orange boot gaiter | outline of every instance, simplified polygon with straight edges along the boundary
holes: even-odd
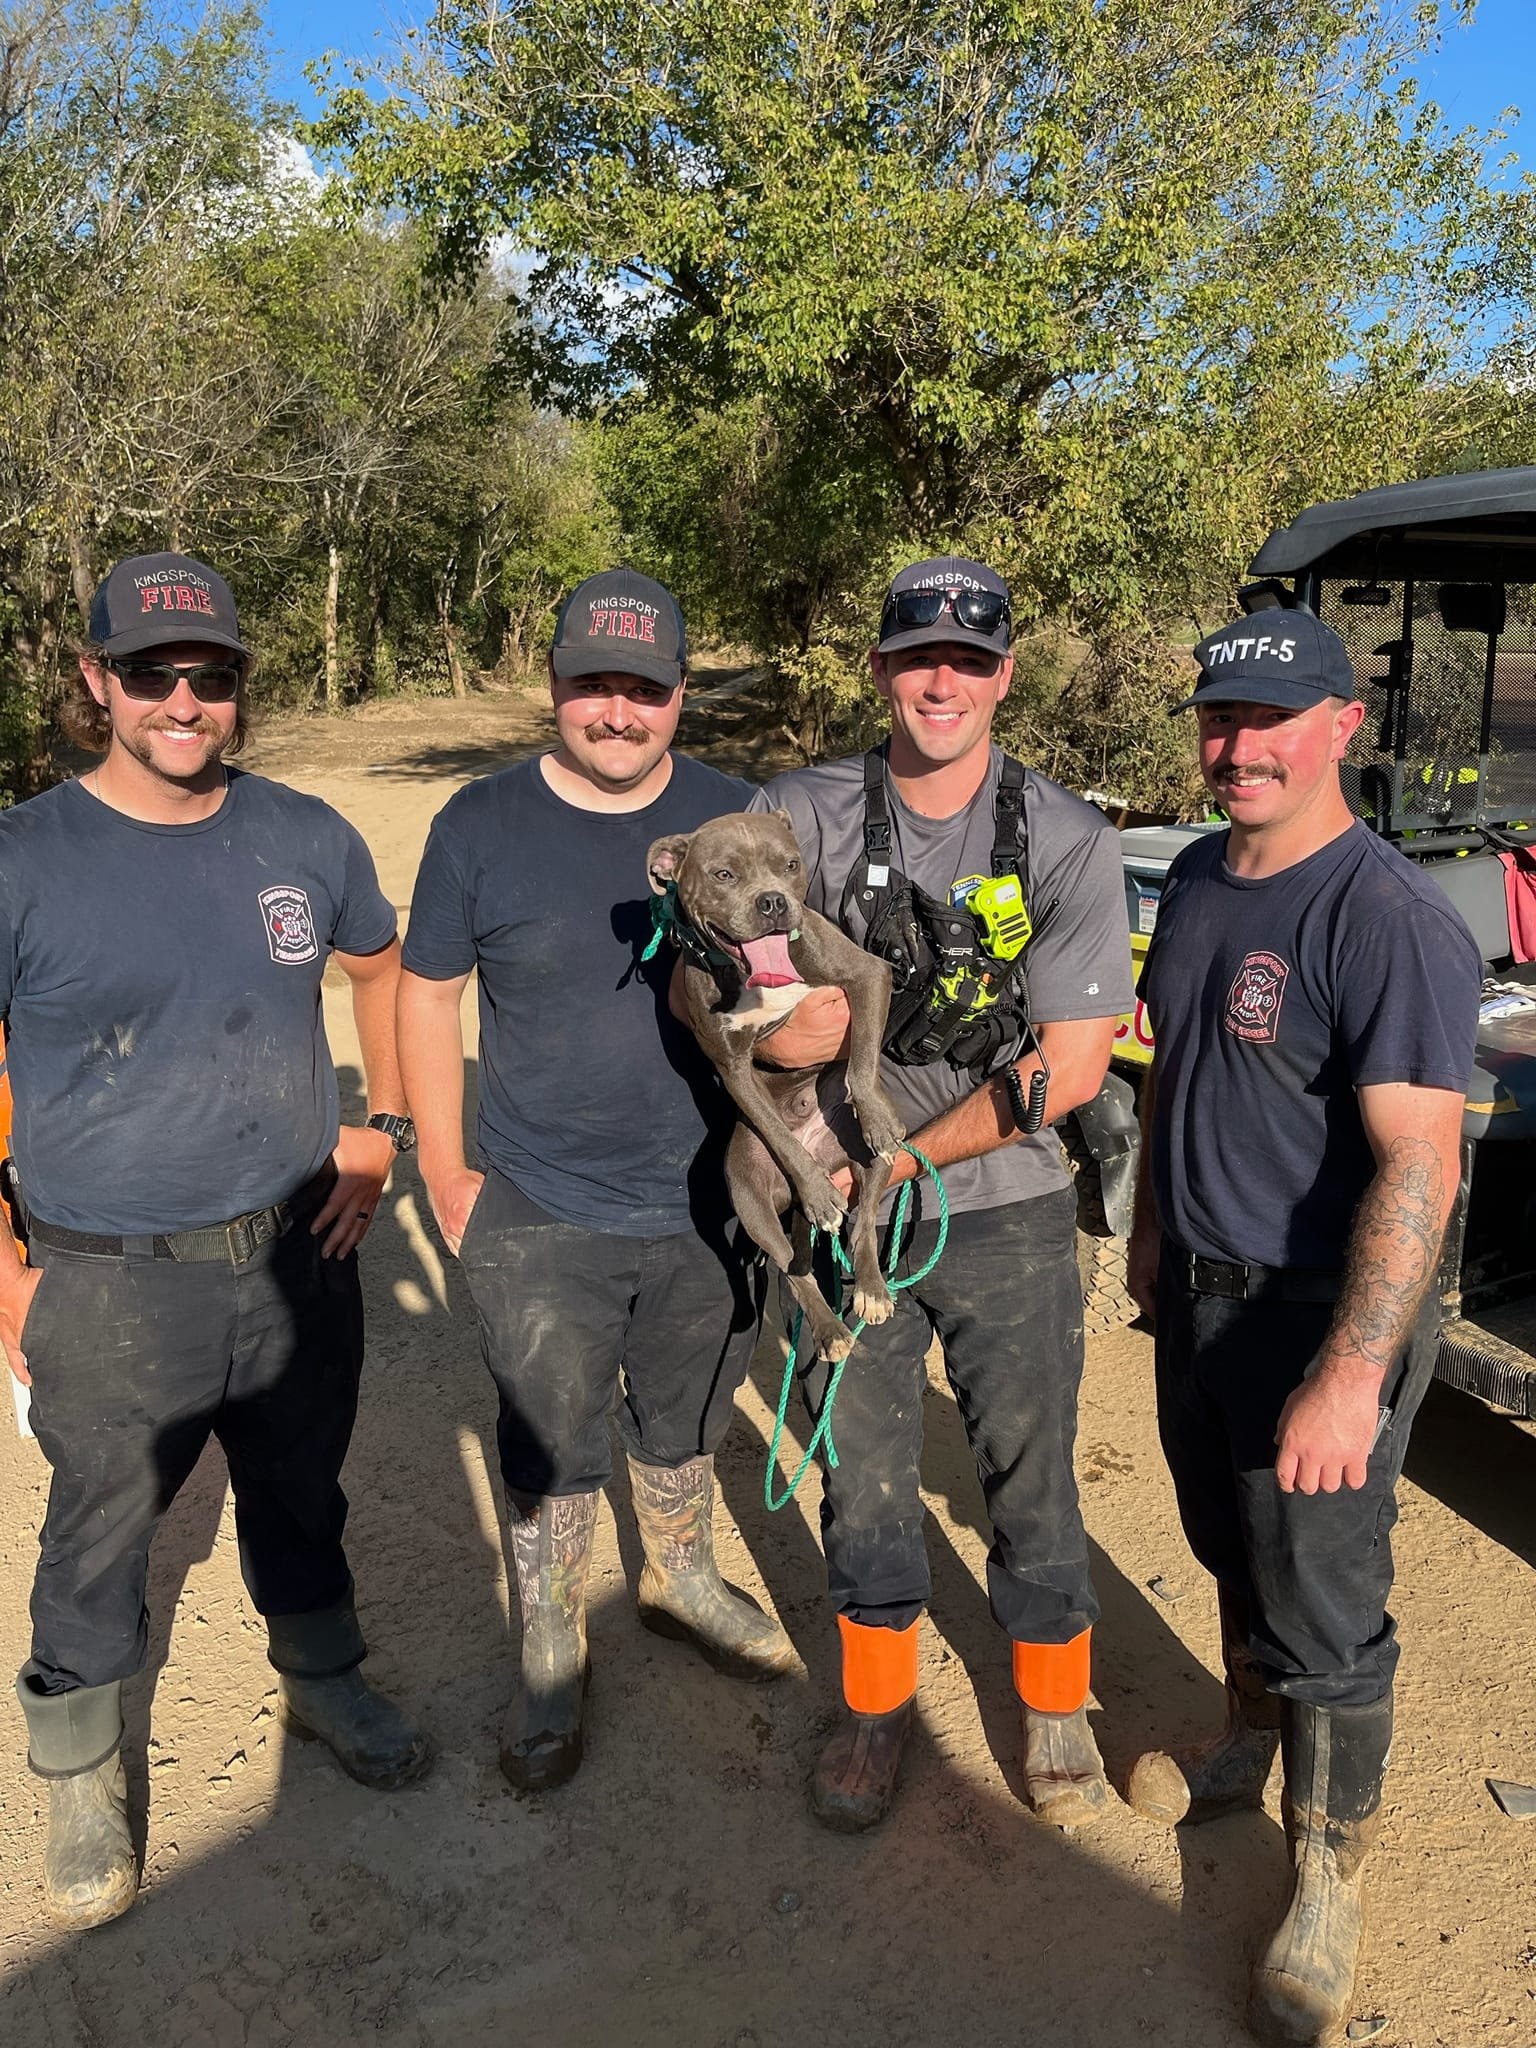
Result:
[[[1034,1644],[1015,1641],[1012,1647],[1014,1687],[1023,1705],[1041,1713],[1072,1714],[1085,1705],[1089,1694],[1091,1629],[1086,1629],[1066,1644]]]
[[[880,1715],[892,1712],[914,1698],[918,1682],[918,1623],[916,1619],[904,1630],[864,1626],[837,1615],[842,1644],[843,1697],[851,1711],[865,1715]]]

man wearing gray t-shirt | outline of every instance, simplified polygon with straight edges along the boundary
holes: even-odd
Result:
[[[1009,592],[995,572],[949,557],[906,568],[889,589],[870,666],[892,721],[883,749],[776,778],[752,807],[788,811],[812,877],[807,902],[894,964],[896,987],[881,1074],[920,1149],[943,1173],[951,1215],[947,1248],[932,1273],[898,1297],[892,1320],[862,1333],[836,1396],[836,1468],[824,1467],[823,1540],[842,1642],[845,1718],[818,1763],[811,1798],[818,1819],[843,1832],[871,1827],[889,1810],[918,1684],[918,1619],[930,1593],[919,1486],[925,1353],[935,1332],[977,1462],[994,1535],[987,1568],[992,1613],[1013,1640],[1014,1681],[1023,1707],[1026,1783],[1033,1810],[1061,1826],[1086,1820],[1107,1798],[1102,1762],[1086,1717],[1094,1598],[1072,1464],[1084,1340],[1073,1201],[1051,1123],[1098,1094],[1118,1017],[1133,1003],[1117,837],[1100,812],[991,745],[992,719],[1012,680]],[[760,1048],[760,1055],[791,1068],[842,1057],[848,1013],[840,991],[816,991]],[[934,1250],[938,1225],[931,1187],[919,1179],[899,1274],[917,1272]],[[979,911],[1018,877],[1032,931],[1021,953]],[[819,1413],[828,1371],[812,1360],[801,1374],[806,1402]],[[1043,1122],[1031,1078],[1048,1067]],[[919,1173],[903,1152],[894,1180]]]

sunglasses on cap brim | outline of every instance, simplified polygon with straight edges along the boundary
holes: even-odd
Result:
[[[125,694],[141,701],[164,701],[174,694],[180,681],[185,680],[193,696],[203,703],[225,703],[235,701],[244,678],[245,665],[235,659],[182,665],[169,662],[124,658],[108,660],[105,665],[117,676]]]
[[[936,623],[947,609],[961,627],[974,631],[992,632],[1011,623],[1011,604],[1006,594],[985,590],[934,588],[901,592],[888,599],[882,617],[881,638],[898,628],[925,627]]]

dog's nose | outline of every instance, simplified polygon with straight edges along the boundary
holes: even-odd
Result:
[[[786,916],[788,911],[787,899],[784,894],[776,892],[765,892],[757,897],[757,909],[764,918],[780,918]]]

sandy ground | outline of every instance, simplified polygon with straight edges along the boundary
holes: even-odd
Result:
[[[351,1551],[373,1652],[368,1670],[429,1726],[440,1753],[431,1779],[399,1795],[369,1794],[278,1732],[262,1630],[242,1591],[221,1464],[209,1456],[167,1519],[154,1554],[152,1668],[128,1688],[131,1792],[147,1821],[145,1892],[131,1916],[83,1938],[60,1939],[40,1923],[36,1874],[45,1808],[10,1691],[0,1700],[0,2041],[32,2048],[537,2043],[552,2048],[941,2048],[1237,2044],[1245,1961],[1278,1909],[1286,1878],[1275,1809],[1173,1838],[1118,1808],[1097,1828],[1064,1838],[1023,1809],[1006,1650],[985,1610],[981,1498],[954,1407],[936,1376],[924,1468],[936,1591],[924,1637],[921,1718],[898,1811],[873,1838],[828,1838],[806,1816],[804,1778],[835,1706],[835,1651],[814,1530],[815,1479],[786,1513],[765,1512],[761,1482],[778,1361],[766,1342],[721,1462],[720,1544],[727,1573],[777,1609],[806,1664],[774,1689],[736,1686],[639,1629],[630,1598],[639,1562],[622,1480],[602,1519],[592,1594],[594,1684],[588,1764],[574,1783],[542,1798],[511,1796],[496,1770],[496,1733],[514,1668],[506,1564],[491,1479],[493,1404],[458,1271],[438,1250],[414,1172],[399,1171],[364,1255],[371,1358],[348,1475]],[[1472,1404],[1437,1392],[1421,1422],[1399,1525],[1400,1727],[1357,2005],[1398,2048],[1536,2045],[1536,1828],[1499,1815],[1483,1777],[1536,1778],[1530,1647],[1536,1632],[1536,1440]],[[1181,1538],[1153,1427],[1150,1341],[1125,1331],[1090,1347],[1079,1462],[1105,1617],[1098,1636],[1096,1726],[1117,1781],[1142,1745],[1195,1732],[1219,1713],[1214,1603]],[[327,796],[365,832],[402,910],[429,820],[455,786],[540,742],[537,703],[494,696],[271,728],[252,764]],[[47,1470],[5,1424],[0,1440],[0,1665],[26,1654],[26,1602]],[[693,738],[739,768],[779,765],[724,706],[694,714]],[[355,1095],[357,1053],[343,994],[327,991],[334,1046]]]

